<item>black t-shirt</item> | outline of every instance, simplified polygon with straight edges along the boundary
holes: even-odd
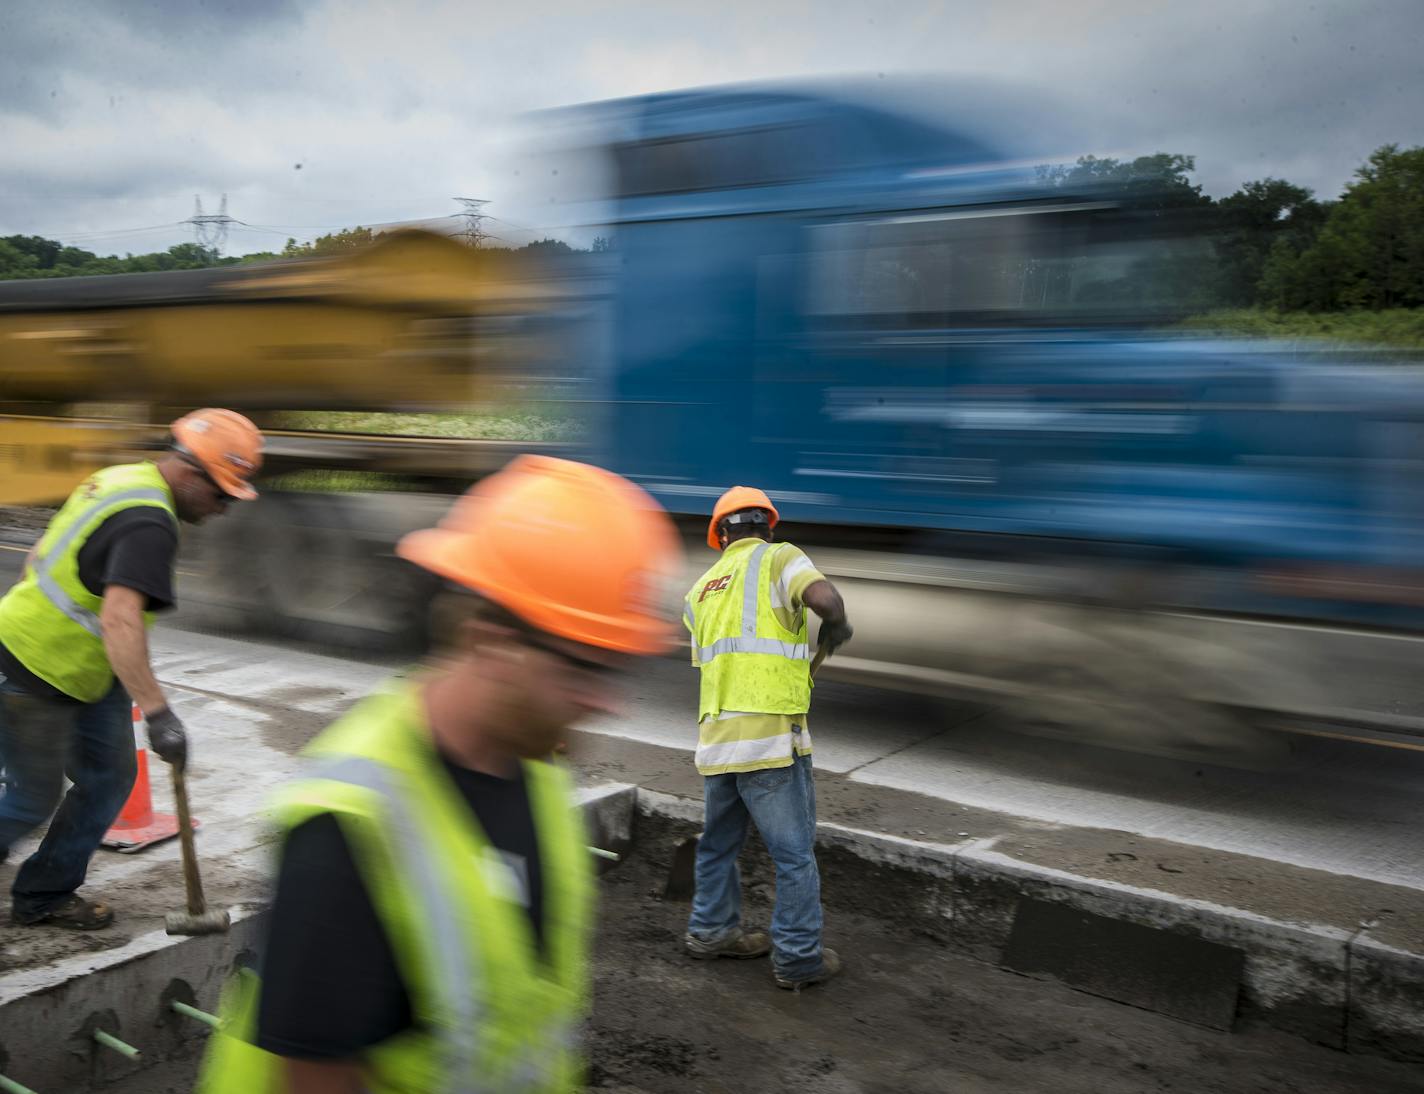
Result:
[[[391,946],[338,821],[328,813],[297,826],[285,841],[262,966],[262,986],[256,1037],[258,1047],[280,1055],[311,1060],[334,1060],[352,1057],[412,1026],[411,1004]],[[543,952],[543,892],[537,836],[523,775],[509,781],[442,762],[488,838],[523,883],[524,904]]]
[[[123,510],[104,520],[89,536],[78,552],[78,571],[81,582],[88,591],[100,597],[109,585],[119,585],[146,594],[148,611],[162,611],[174,605],[173,571],[178,545],[177,529],[171,515],[155,506],[139,506]],[[10,683],[38,697],[70,702],[74,700],[31,672],[0,641],[0,671]]]

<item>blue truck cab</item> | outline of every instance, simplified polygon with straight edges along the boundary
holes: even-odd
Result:
[[[785,519],[838,536],[877,533],[912,551],[1164,559],[1226,572],[1307,566],[1408,567],[1420,556],[1420,492],[1404,469],[1418,457],[1424,385],[1410,369],[1331,361],[1301,347],[1206,338],[1163,329],[1189,307],[1196,281],[1210,276],[1211,244],[1187,211],[1162,204],[1151,192],[1063,186],[1031,164],[1010,163],[985,138],[832,96],[775,89],[728,89],[649,96],[600,106],[612,178],[607,208],[616,241],[611,352],[601,397],[611,416],[595,434],[595,458],[643,484],[674,513],[703,514],[729,484],[758,484],[776,498]],[[1320,606],[1277,595],[1252,604],[1253,609],[1319,615]],[[1240,584],[1216,595],[1241,600]]]

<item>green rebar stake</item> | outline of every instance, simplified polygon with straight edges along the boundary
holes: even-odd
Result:
[[[102,1030],[96,1029],[93,1033],[93,1037],[96,1042],[122,1055],[131,1060],[138,1060],[141,1054],[139,1050]]]
[[[0,1075],[0,1091],[4,1094],[37,1094],[32,1089],[2,1075]]]
[[[594,856],[616,862],[621,861],[621,856],[617,853],[596,847],[590,846],[586,849]]]
[[[190,1005],[177,1000],[172,1000],[170,1006],[177,1013],[200,1021],[214,1029],[221,1028],[222,1020],[217,1016],[198,1009]]]

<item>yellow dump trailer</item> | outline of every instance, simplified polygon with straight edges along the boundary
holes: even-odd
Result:
[[[157,443],[170,410],[218,404],[262,416],[265,411],[313,409],[451,410],[485,397],[480,378],[513,367],[510,361],[493,362],[479,333],[481,317],[534,308],[537,293],[495,278],[491,257],[429,232],[397,231],[364,250],[328,258],[166,273],[20,281],[0,284],[0,504],[32,504],[61,499],[82,475],[137,445]],[[290,436],[285,449],[300,449],[307,466],[324,466],[319,437]]]

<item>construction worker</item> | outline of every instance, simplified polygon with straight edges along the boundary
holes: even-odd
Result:
[[[607,707],[618,672],[640,655],[670,649],[674,625],[657,611],[660,596],[679,572],[681,551],[671,521],[641,489],[607,471],[559,459],[525,456],[470,491],[438,526],[402,539],[397,553],[449,582],[431,611],[434,654],[416,674],[358,705],[308,745],[309,773],[280,794],[273,813],[284,834],[261,975],[243,974],[225,1002],[228,1030],[213,1041],[199,1089],[209,1094],[456,1091],[553,1094],[582,1088],[574,1030],[588,1004],[587,942],[594,874],[568,775],[549,757],[576,719]]]
[[[806,607],[820,616],[819,647],[827,655],[852,637],[842,598],[797,546],[771,541],[780,514],[760,489],[736,486],[719,498],[708,526],[707,543],[722,555],[695,583],[685,600],[684,621],[691,633],[692,661],[700,670],[699,738],[695,764],[704,777],[705,827],[697,848],[694,901],[684,944],[693,958],[755,958],[771,952],[775,985],[793,990],[829,979],[841,969],[839,955],[823,946],[819,878],[814,852],[816,821],[808,713],[811,687]],[[770,933],[745,931],[740,924],[740,882],[737,861],[750,821],[755,822],[776,868],[776,898]]]
[[[151,669],[146,631],[157,611],[171,608],[179,521],[194,524],[225,511],[230,502],[257,496],[249,481],[261,465],[262,436],[248,419],[228,409],[202,409],[173,422],[171,449],[156,460],[111,466],[88,477],[59,510],[28,557],[21,579],[0,601],[0,753],[6,764],[7,789],[0,799],[0,862],[17,840],[45,821],[60,802],[65,775],[73,782],[37,851],[20,866],[12,885],[12,921],[19,925],[43,924],[85,930],[109,926],[113,910],[78,896],[90,858],[129,795],[137,772],[130,705],[136,702],[147,720],[150,746],[166,762],[183,765],[187,755],[187,736]]]

